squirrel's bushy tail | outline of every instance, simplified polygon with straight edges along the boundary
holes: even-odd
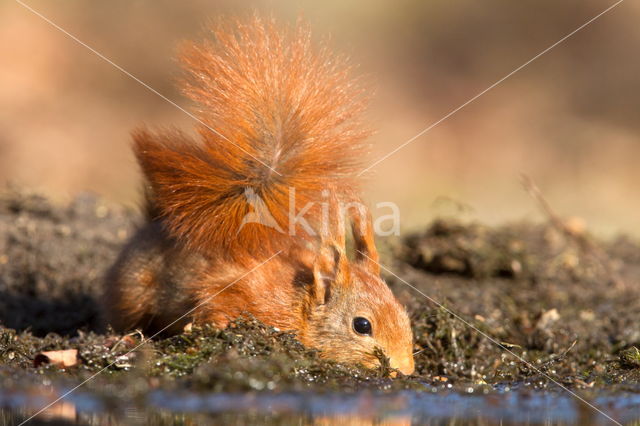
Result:
[[[183,45],[179,59],[187,74],[181,85],[183,92],[196,103],[200,143],[177,131],[151,132],[142,129],[134,133],[134,151],[150,186],[154,204],[171,234],[194,248],[233,253],[238,251],[271,252],[294,237],[305,237],[304,229],[297,228],[292,237],[289,223],[292,211],[296,215],[309,203],[315,203],[303,217],[314,227],[319,219],[317,204],[328,199],[321,192],[330,188],[338,198],[349,198],[357,183],[356,175],[360,171],[364,138],[369,134],[360,121],[366,102],[365,87],[350,77],[351,69],[344,57],[332,55],[325,45],[314,46],[307,26],[299,23],[294,27],[278,27],[272,18],[265,19],[255,16],[248,20],[211,26],[212,38],[198,43],[188,42]],[[266,226],[253,223],[265,213],[271,216]],[[296,205],[289,206],[293,196]],[[254,211],[266,207],[267,211]]]

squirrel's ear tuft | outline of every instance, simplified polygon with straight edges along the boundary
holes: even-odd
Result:
[[[345,286],[349,281],[349,267],[348,260],[343,249],[335,245],[323,244],[316,258],[313,268],[313,284],[312,288],[315,304],[320,305],[328,304],[331,298],[332,292],[338,286]]]
[[[355,260],[365,265],[366,269],[371,273],[378,276],[380,272],[379,256],[375,245],[374,234],[371,215],[368,209],[360,200],[347,208],[351,220],[352,230],[355,248]]]

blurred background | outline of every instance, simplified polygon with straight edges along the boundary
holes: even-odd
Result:
[[[465,218],[491,223],[542,218],[539,208],[520,184],[520,173],[532,176],[553,208],[562,216],[582,218],[590,231],[602,236],[623,232],[639,235],[640,129],[640,3],[628,0],[372,169],[373,174],[367,185],[367,199],[373,204],[389,200],[400,205],[404,229],[416,228],[437,215],[458,214]],[[198,37],[207,17],[265,11],[292,22],[300,14],[309,21],[317,36],[331,34],[333,47],[350,55],[377,88],[369,116],[376,129],[370,161],[379,159],[614,3],[602,0],[532,0],[334,1],[157,1],[61,2],[26,0],[30,6],[167,97],[188,108],[188,104],[172,85],[179,69],[172,60],[178,40]],[[91,190],[114,202],[135,206],[139,199],[140,177],[129,147],[129,131],[142,123],[193,128],[193,120],[17,3],[8,0],[0,5],[0,185],[9,182],[42,191],[63,202],[83,190]]]

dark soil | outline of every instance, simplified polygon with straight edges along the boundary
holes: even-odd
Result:
[[[270,391],[354,391],[366,389],[380,391],[452,389],[465,392],[490,391],[506,386],[557,390],[557,383],[586,395],[604,389],[637,392],[640,375],[640,297],[640,245],[626,237],[600,242],[580,228],[550,224],[518,223],[495,228],[446,220],[431,223],[424,231],[385,246],[385,277],[412,316],[416,353],[416,374],[392,379],[387,368],[371,370],[321,360],[314,351],[305,349],[288,333],[263,326],[247,317],[225,330],[197,327],[182,335],[142,343],[145,337],[138,333],[122,336],[101,327],[100,308],[101,278],[140,219],[137,212],[108,205],[93,196],[83,195],[67,206],[54,205],[42,196],[7,190],[0,198],[0,387],[18,390],[47,381],[74,384],[104,369],[98,377],[85,385],[85,389],[103,396],[106,401],[135,400],[151,390],[227,392]],[[43,350],[78,348],[80,364],[64,371],[48,365],[34,366],[34,357]]]

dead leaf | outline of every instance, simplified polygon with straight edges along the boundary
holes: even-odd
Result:
[[[34,359],[34,366],[37,367],[46,364],[51,364],[63,368],[71,367],[77,365],[78,361],[77,353],[78,354],[77,349],[69,349],[67,350],[45,351],[36,355]]]
[[[583,218],[577,217],[570,217],[564,221],[566,231],[573,235],[584,235],[587,227],[586,222]]]
[[[536,328],[543,330],[547,329],[554,323],[560,319],[560,316],[556,308],[554,308],[544,312],[540,317],[536,325]]]

